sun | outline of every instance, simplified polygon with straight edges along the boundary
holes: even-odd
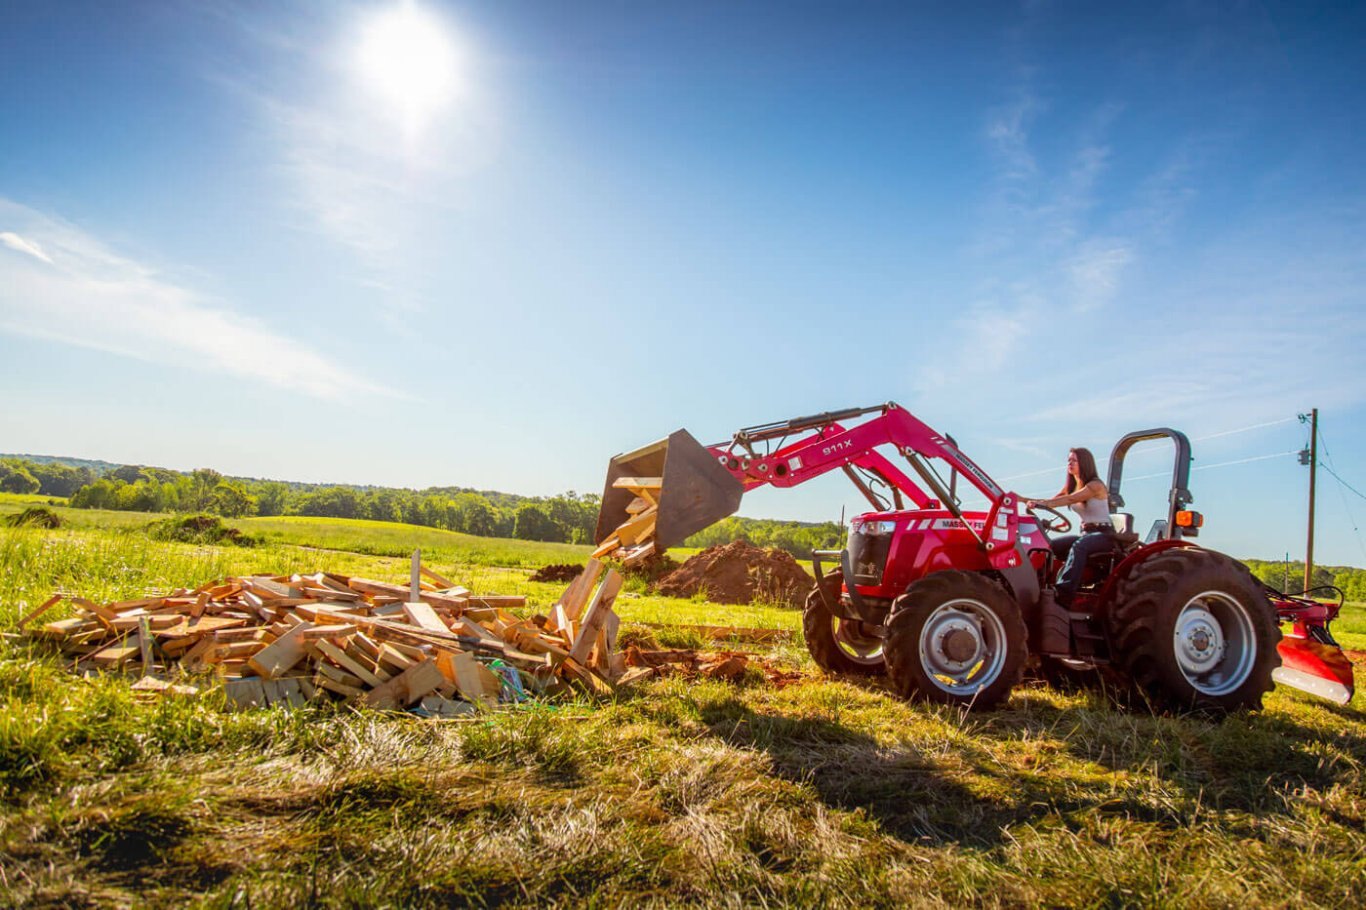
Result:
[[[451,100],[457,88],[456,48],[444,24],[435,16],[418,7],[413,0],[404,1],[377,14],[364,27],[356,59],[358,78],[382,105],[398,116],[410,134],[420,132]]]

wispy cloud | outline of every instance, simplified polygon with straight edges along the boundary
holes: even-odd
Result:
[[[23,255],[0,255],[0,331],[50,340],[220,376],[225,375],[330,399],[356,393],[396,395],[256,320],[210,300],[139,262],[123,257],[80,228],[5,199],[0,199],[0,225],[17,228],[0,234],[3,245]]]
[[[0,243],[11,249],[34,257],[51,265],[52,261],[39,245],[12,232],[0,232]]]

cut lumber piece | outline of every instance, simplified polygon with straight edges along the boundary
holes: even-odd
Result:
[[[307,702],[300,685],[300,680],[296,677],[285,677],[274,681],[281,700],[290,707],[303,707]]]
[[[335,663],[370,686],[375,687],[381,686],[385,681],[355,660],[330,641],[324,639],[316,642],[315,647]]]
[[[363,680],[341,669],[326,663],[317,663],[315,676],[325,677],[340,684],[360,689],[365,685]]]
[[[435,660],[429,658],[405,671],[387,682],[362,696],[361,701],[369,706],[382,709],[404,708],[416,702],[442,684],[445,678],[438,668]]]
[[[224,692],[230,705],[240,709],[265,707],[268,703],[266,694],[261,681],[255,677],[244,677],[236,679],[228,679],[224,685]]]
[[[139,629],[138,638],[140,650],[140,658],[142,666],[142,672],[144,676],[150,674],[152,667],[153,654],[152,653],[153,643],[150,617],[144,615],[139,618]]]
[[[393,645],[381,642],[380,647],[379,661],[381,665],[391,667],[396,672],[405,671],[420,662],[396,649]]]
[[[65,595],[59,594],[55,594],[41,605],[20,619],[17,624],[17,628],[21,631],[26,624],[40,616],[63,599]]]
[[[442,633],[450,633],[450,627],[439,618],[429,604],[421,602],[410,602],[402,604],[402,610],[410,621],[421,628]]]
[[[651,503],[639,495],[627,505],[625,511],[630,515],[636,515],[650,508],[654,507]]]
[[[584,614],[582,624],[571,652],[571,657],[577,664],[584,664],[596,640],[597,632],[607,620],[607,615],[611,612],[613,603],[623,584],[623,579],[617,572],[609,570]]]
[[[563,607],[565,615],[571,620],[577,620],[594,589],[604,568],[604,564],[596,558],[590,558],[583,571],[570,584],[560,598],[557,605]]]
[[[502,684],[495,681],[493,686],[489,686],[489,677],[480,673],[481,669],[487,669],[466,652],[442,652],[437,659],[438,668],[445,678],[455,685],[460,694],[473,703],[488,706],[496,705]]]
[[[471,594],[466,596],[468,604],[497,609],[518,609],[526,606],[526,597],[522,595],[479,595]]]
[[[632,545],[648,537],[653,534],[657,518],[657,510],[653,508],[631,518],[616,529],[615,535],[624,546]]]
[[[308,649],[306,633],[315,627],[310,623],[304,622],[291,629],[268,646],[248,659],[248,665],[262,678],[267,680],[274,679],[296,666],[306,656]]]
[[[662,477],[620,477],[612,484],[615,489],[626,489],[635,491],[644,490],[658,490],[663,488]]]
[[[448,591],[456,586],[451,582],[433,570],[425,566],[420,566],[420,573],[438,585],[442,589]]]
[[[405,602],[411,599],[413,593],[408,585],[399,585],[361,578],[351,578],[349,584],[352,589],[365,594],[396,597]],[[421,602],[458,609],[466,605],[466,600],[462,597],[433,592],[419,592],[417,597]]]
[[[106,647],[95,653],[91,659],[96,666],[108,669],[118,668],[127,661],[139,656],[141,652],[140,642],[137,635],[133,635],[128,638]]]
[[[619,539],[615,536],[609,536],[592,552],[592,558],[597,559],[607,556],[620,547],[621,543]]]
[[[314,678],[314,682],[317,687],[337,694],[348,700],[354,700],[363,697],[366,693],[363,689],[336,681],[326,676],[321,675]]]
[[[654,554],[656,549],[654,541],[652,541],[644,544],[639,545],[629,552],[621,555],[623,565],[629,568],[633,568],[641,564]]]

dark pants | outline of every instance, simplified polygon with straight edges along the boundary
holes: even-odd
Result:
[[[1083,572],[1090,556],[1107,552],[1115,547],[1114,535],[1101,532],[1092,532],[1079,536],[1071,535],[1050,541],[1055,558],[1067,560],[1058,574],[1054,585],[1057,603],[1066,607],[1070,605],[1082,581]]]

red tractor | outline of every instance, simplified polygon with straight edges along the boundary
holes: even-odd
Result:
[[[685,431],[611,460],[596,535],[600,543],[625,519],[634,494],[614,486],[618,477],[662,477],[654,540],[660,550],[736,511],[744,491],[766,484],[788,488],[835,469],[843,470],[874,509],[851,519],[846,550],[813,552],[817,582],[804,607],[804,638],[816,664],[833,672],[888,675],[899,694],[943,703],[985,708],[1003,702],[1030,663],[1061,674],[1099,667],[1121,675],[1154,704],[1167,709],[1220,712],[1257,707],[1275,680],[1345,704],[1353,694],[1353,669],[1327,630],[1339,607],[1268,592],[1239,561],[1193,544],[1202,521],[1186,486],[1192,457],[1187,437],[1172,429],[1131,433],[1118,442],[1110,458],[1108,487],[1118,546],[1089,562],[1081,591],[1067,611],[1041,607],[1040,592],[1060,570],[1046,535],[1068,531],[1070,519],[1051,509],[1022,510],[1023,498],[1003,489],[952,443],[893,402],[745,428],[726,443],[704,447]],[[1139,440],[1171,439],[1176,455],[1166,515],[1140,543],[1120,492],[1125,454]],[[969,483],[990,504],[986,512],[961,510],[958,482]],[[903,459],[908,473],[887,455]]]

